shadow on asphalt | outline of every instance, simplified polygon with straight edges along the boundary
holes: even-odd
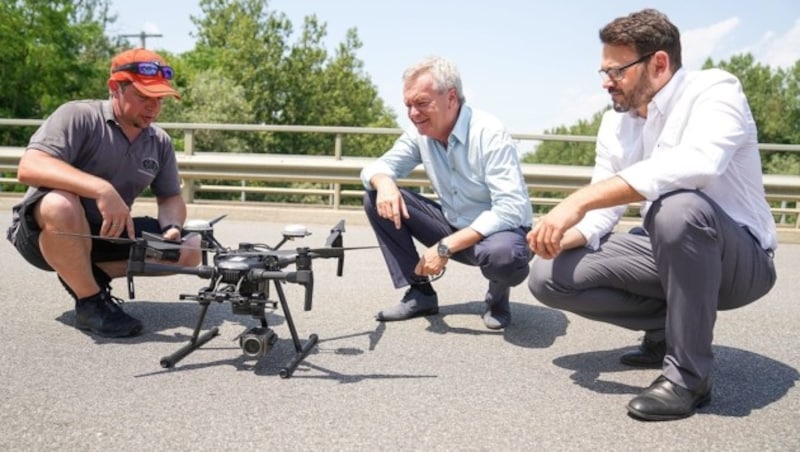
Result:
[[[195,302],[165,302],[143,301],[138,300],[123,303],[122,308],[130,315],[141,320],[144,324],[144,331],[138,336],[130,338],[105,338],[87,332],[83,333],[93,339],[95,343],[101,345],[107,343],[132,345],[149,342],[181,343],[190,340],[191,332],[186,332],[185,328],[195,329],[201,312],[201,306]],[[249,316],[233,314],[230,305],[226,303],[211,303],[202,326],[201,333],[214,327],[218,327],[224,322],[230,322],[241,323],[245,328],[258,325],[258,321]],[[62,313],[56,320],[70,327],[74,326],[75,318],[74,309]],[[270,327],[285,324],[284,317],[268,311],[266,317]],[[183,331],[166,334],[162,332],[179,328]]]
[[[512,322],[508,327],[501,331],[494,331],[483,328],[477,329],[450,326],[447,321],[448,316],[471,315],[479,317],[483,314],[486,306],[483,300],[450,305],[440,307],[438,315],[424,317],[430,324],[425,330],[438,334],[489,335],[502,335],[506,341],[514,345],[527,348],[546,348],[552,345],[559,336],[564,336],[569,322],[564,313],[553,309],[536,306],[524,303],[511,302]]]
[[[715,361],[714,384],[711,404],[699,410],[699,413],[714,414],[722,416],[741,417],[750,415],[752,411],[764,408],[784,397],[800,378],[797,369],[776,360],[744,350],[725,346],[714,345]],[[552,361],[557,366],[574,371],[570,377],[577,385],[601,394],[628,394],[635,395],[641,392],[644,388],[613,381],[613,373],[642,370],[622,365],[619,361],[619,356],[630,350],[628,347],[611,350],[595,351],[563,356]],[[653,372],[653,380],[659,372],[656,368]]]

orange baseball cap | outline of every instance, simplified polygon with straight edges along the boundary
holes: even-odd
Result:
[[[143,48],[135,48],[120,53],[112,58],[110,80],[131,82],[138,91],[149,97],[161,97],[170,96],[180,99],[180,94],[171,86],[172,68],[168,66],[163,58],[156,53]],[[152,75],[144,74],[137,67],[137,63],[148,63],[156,65],[156,71]]]

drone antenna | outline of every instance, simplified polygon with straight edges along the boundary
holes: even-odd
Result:
[[[220,216],[210,221],[209,220],[209,225],[212,226],[226,217],[227,217],[227,214],[224,214]]]

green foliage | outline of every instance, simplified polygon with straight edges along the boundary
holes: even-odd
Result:
[[[236,102],[232,97],[241,96],[248,105],[241,110],[238,121],[244,123],[288,125],[368,126],[396,127],[395,117],[378,96],[376,88],[363,72],[363,63],[355,55],[362,44],[355,29],[348,30],[345,42],[339,44],[332,57],[325,48],[326,25],[313,16],[306,17],[296,41],[292,41],[293,26],[283,13],[269,11],[267,0],[201,0],[202,16],[191,18],[198,28],[196,48],[184,56],[190,67],[188,73],[189,85],[206,82],[199,77],[212,67],[222,73],[236,89],[224,94],[220,102]],[[243,136],[238,148],[228,148],[235,151],[333,155],[335,136],[321,134],[275,133]],[[346,154],[378,155],[390,147],[394,137],[365,138],[348,137],[348,144],[344,149]],[[190,92],[188,99],[191,108],[203,108]]]
[[[800,60],[789,70],[779,68],[775,69],[756,63],[751,54],[734,56],[727,62],[721,61],[716,64],[710,59],[705,62],[704,68],[718,67],[728,71],[738,77],[741,81],[759,132],[759,143],[800,144],[800,64]],[[594,162],[594,144],[559,141],[547,141],[538,146],[534,153],[526,155],[523,159],[523,163],[538,163],[592,166]],[[765,173],[800,174],[800,153],[767,151],[761,153]],[[546,134],[589,136],[596,136],[603,113],[610,107],[606,107],[603,111],[596,113],[590,121],[581,120],[576,124],[568,127],[562,126],[546,131]]]
[[[781,68],[775,69],[754,62],[752,54],[734,56],[727,62],[721,61],[715,65],[710,59],[705,62],[704,68],[718,67],[734,74],[741,82],[758,129],[760,143],[800,144],[800,70],[800,61],[796,62],[792,69],[786,70]],[[762,152],[762,163],[765,173],[800,174],[800,153],[776,152]]]
[[[118,47],[104,35],[106,27],[117,19],[108,13],[108,0],[11,0],[0,3],[0,62],[0,116],[10,118],[43,118],[66,100],[85,98],[101,98],[107,96],[106,81],[110,57]],[[12,145],[25,145],[33,130],[15,128],[10,130],[0,130],[0,143]]]
[[[536,152],[523,157],[523,163],[557,164],[583,166],[592,166],[594,162],[595,146],[594,142],[547,141],[546,141],[537,147]],[[596,136],[604,110],[595,114],[590,121],[581,120],[575,125],[569,127],[561,126],[544,132],[551,135]]]

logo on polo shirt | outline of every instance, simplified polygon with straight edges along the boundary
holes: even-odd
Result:
[[[142,169],[140,170],[154,176],[158,173],[159,169],[159,164],[157,160],[151,158],[147,158],[142,161]]]

